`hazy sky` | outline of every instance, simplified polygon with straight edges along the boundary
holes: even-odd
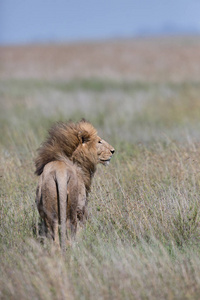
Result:
[[[59,41],[60,42],[89,39],[95,39],[125,37],[137,36],[141,34],[152,34],[180,32],[185,33],[200,33],[200,0],[100,0],[0,0],[0,43],[3,44]]]

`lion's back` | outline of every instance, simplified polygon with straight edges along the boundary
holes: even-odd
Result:
[[[58,194],[57,187],[59,179],[57,175],[58,172],[60,172],[60,177],[64,180],[65,180],[63,176],[66,172],[66,166],[64,162],[57,161],[53,161],[45,165],[45,166],[41,175],[40,175],[36,196],[36,203],[40,214],[42,214],[46,211],[53,211],[57,215],[58,211],[58,207],[57,202]]]

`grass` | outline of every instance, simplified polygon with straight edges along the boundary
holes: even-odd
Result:
[[[200,171],[199,167],[200,155],[199,145],[200,113],[199,93],[200,87],[196,82],[162,83],[103,81],[97,78],[92,80],[74,80],[68,83],[33,80],[2,80],[0,93],[1,97],[0,168],[1,193],[0,202],[0,250],[1,256],[0,299],[6,299],[199,299],[200,289],[200,208],[199,199]],[[34,171],[34,158],[38,147],[45,137],[48,127],[55,121],[72,119],[76,121],[83,117],[89,119],[98,129],[100,135],[115,147],[116,152],[108,168],[99,165],[93,184],[89,205],[90,216],[85,228],[73,248],[67,250],[65,258],[60,257],[49,244],[41,245],[37,235],[37,228],[39,219],[34,200],[37,181]]]

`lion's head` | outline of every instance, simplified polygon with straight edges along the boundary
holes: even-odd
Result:
[[[108,165],[115,151],[115,149],[104,140],[99,137],[98,136],[97,150],[98,162],[103,164],[104,165]]]
[[[41,146],[38,151],[38,155],[35,161],[36,169],[36,174],[39,175],[43,172],[44,166],[48,163],[52,161],[61,161],[65,159],[65,158],[69,159],[80,166],[82,168],[89,171],[91,175],[95,172],[96,165],[100,162],[105,165],[108,164],[114,152],[115,151],[113,147],[99,137],[95,128],[88,122],[84,120],[79,121],[81,122],[75,123],[71,122],[65,123],[60,122],[53,125],[49,131],[49,135],[47,139]]]

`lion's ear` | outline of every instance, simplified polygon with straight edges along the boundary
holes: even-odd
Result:
[[[84,131],[79,132],[79,133],[78,137],[81,144],[87,143],[88,142],[90,138],[88,137],[90,137],[88,132],[84,130]]]
[[[86,141],[83,135],[81,138],[81,140],[82,144],[86,143]]]

